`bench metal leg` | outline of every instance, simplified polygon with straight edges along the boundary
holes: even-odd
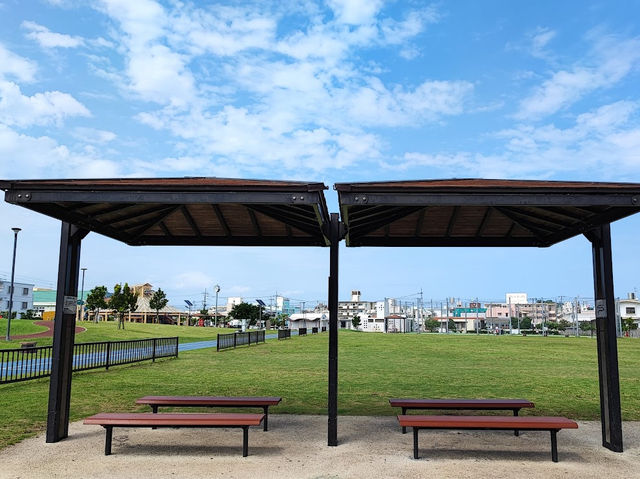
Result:
[[[242,427],[243,431],[243,457],[247,457],[248,455],[248,426],[244,426]]]
[[[158,405],[151,405],[152,411],[152,413],[156,414],[158,411]],[[157,427],[153,427],[150,429],[157,429]]]
[[[264,431],[268,431],[268,407],[270,406],[263,406],[263,410],[265,415],[264,420],[263,429]]]
[[[554,462],[558,462],[557,443],[557,430],[552,430],[550,431],[551,437],[551,445],[552,461]]]
[[[516,418],[519,414],[519,409],[513,409],[514,418],[515,416]],[[515,436],[519,436],[519,430],[514,430],[514,434]]]
[[[415,427],[413,427],[413,431],[414,459],[419,459],[418,448],[418,432],[419,428]]]
[[[406,415],[407,409],[406,407],[402,407],[402,415]],[[406,432],[406,427],[403,426],[402,429],[402,434],[405,434]]]
[[[104,426],[106,431],[105,448],[105,455],[110,455],[111,453],[112,439],[112,431],[113,427],[111,426]]]

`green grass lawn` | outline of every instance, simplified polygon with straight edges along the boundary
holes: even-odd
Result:
[[[48,330],[47,327],[35,325],[33,320],[13,319],[11,321],[11,336],[18,335],[33,334]],[[12,344],[5,341],[8,320],[5,318],[0,318],[0,333],[1,335],[0,348],[11,347],[4,345]],[[18,344],[20,341],[16,341]]]
[[[76,323],[87,330],[76,334],[75,343],[140,339],[156,337],[167,337],[178,336],[181,343],[198,341],[215,340],[218,333],[229,333],[235,330],[227,328],[222,328],[167,325],[161,324],[125,323],[125,329],[117,330],[117,322],[113,321],[95,323],[91,321],[82,321]],[[44,327],[35,325],[33,320],[11,320],[11,335],[33,334],[47,329]],[[0,320],[0,349],[8,349],[19,347],[22,340],[13,340],[9,342],[4,341],[6,333],[6,320]],[[52,345],[52,338],[35,338],[38,346]]]
[[[576,419],[600,419],[596,342],[589,338],[452,335],[390,335],[342,331],[340,335],[339,378],[339,415],[383,415],[398,414],[387,405],[389,397],[502,397],[525,398],[537,403],[534,410],[522,410],[522,414],[561,415]],[[134,405],[135,398],[145,395],[275,395],[284,397],[281,405],[273,408],[273,413],[326,414],[327,394],[328,334],[321,334],[230,350],[217,353],[214,348],[182,353],[179,358],[74,374],[70,417],[75,421],[101,411],[143,411],[148,409]],[[3,406],[0,410],[0,448],[45,429],[48,392],[48,378],[0,386]],[[623,338],[619,342],[619,351],[623,420],[640,420],[640,340]]]

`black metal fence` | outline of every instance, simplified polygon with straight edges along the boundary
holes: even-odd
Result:
[[[225,349],[234,348],[238,346],[256,344],[261,342],[265,343],[265,330],[260,330],[256,331],[239,332],[228,334],[217,334],[217,351]]]
[[[307,334],[307,328],[299,328],[298,331],[298,336],[306,336]]]
[[[291,337],[291,330],[289,329],[279,329],[278,332],[278,340],[283,339],[287,339]]]
[[[80,371],[120,365],[166,357],[178,357],[178,336],[169,338],[153,338],[147,339],[105,342],[79,343],[74,345],[72,371]],[[34,379],[49,376],[51,371],[52,346],[37,347],[5,350],[0,350],[0,384]]]

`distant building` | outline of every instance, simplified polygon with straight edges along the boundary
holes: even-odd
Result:
[[[366,319],[368,325],[368,319],[374,315],[375,302],[365,301],[361,301],[361,292],[358,290],[351,290],[351,301],[338,301],[338,327],[344,329],[353,329],[352,321],[355,316],[359,316],[361,323],[361,328],[362,330]]]
[[[33,294],[34,284],[20,283],[14,281],[14,289],[12,307],[12,312],[16,312],[16,317],[20,319],[20,315],[25,313],[29,310],[33,310]],[[8,311],[10,298],[11,286],[11,282],[0,278],[0,311]]]
[[[277,295],[275,299],[275,305],[276,311],[275,309],[276,314],[280,314],[291,315],[295,313],[295,309],[290,303],[290,299],[282,296]]]
[[[240,297],[228,297],[227,299],[226,312],[229,313],[233,308],[235,306],[242,303],[244,298]]]
[[[512,305],[519,304],[527,304],[528,302],[528,297],[527,293],[506,293],[505,298],[505,304],[509,304],[511,303]]]

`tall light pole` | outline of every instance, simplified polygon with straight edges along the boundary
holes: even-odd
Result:
[[[216,284],[214,287],[215,293],[215,303],[214,322],[214,326],[217,327],[218,304],[218,294],[221,290],[220,286]]]
[[[6,341],[10,341],[10,329],[12,312],[13,304],[14,282],[15,270],[15,264],[17,244],[17,238],[18,234],[21,230],[21,228],[15,227],[11,229],[14,233],[14,246],[13,250],[12,271],[11,276],[10,291],[8,313],[8,319],[6,337]]]
[[[80,314],[80,321],[84,321],[84,302],[85,304],[84,297],[84,285],[85,273],[87,269],[86,267],[82,268],[81,267],[82,273],[82,278],[81,295],[80,299],[81,303]]]

